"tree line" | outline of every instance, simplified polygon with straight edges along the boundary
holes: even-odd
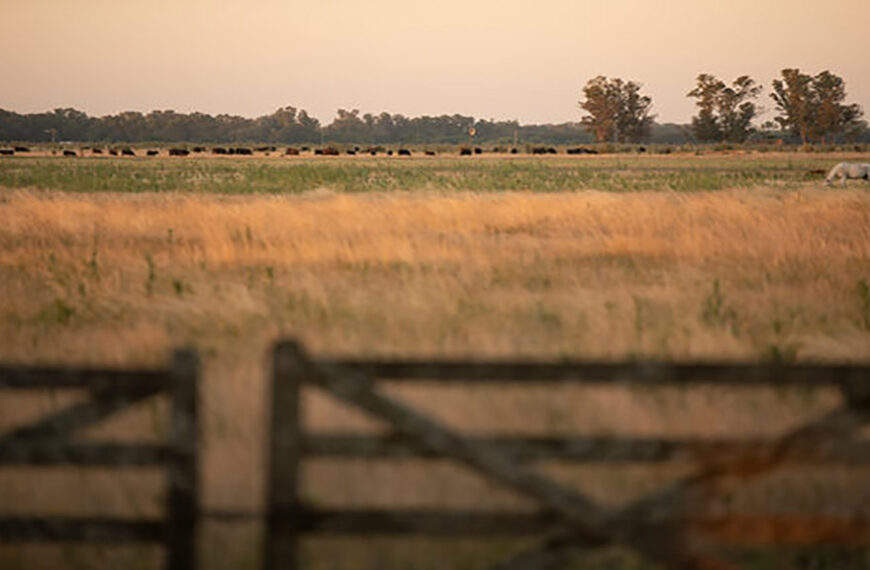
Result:
[[[781,77],[772,81],[770,95],[778,116],[757,128],[752,123],[761,110],[755,101],[763,89],[750,76],[739,76],[730,85],[710,74],[703,73],[697,76],[695,88],[686,94],[695,100],[698,112],[692,119],[689,132],[695,141],[743,143],[755,134],[777,132],[790,135],[804,143],[830,143],[845,140],[856,140],[867,132],[867,123],[862,120],[863,111],[859,105],[846,103],[845,83],[842,78],[826,70],[812,76],[792,68],[781,70]],[[640,142],[648,140],[655,116],[651,114],[652,98],[640,93],[641,85],[636,82],[598,76],[588,81],[582,91],[583,98],[577,104],[586,114],[580,122],[599,142]]]
[[[694,99],[699,110],[689,125],[656,124],[652,98],[642,93],[642,86],[636,82],[601,76],[588,80],[578,105],[585,114],[579,122],[539,125],[522,125],[518,121],[483,119],[458,114],[414,117],[384,112],[362,114],[358,109],[339,109],[332,123],[325,125],[302,109],[291,106],[279,108],[272,114],[251,118],[222,114],[215,116],[197,112],[186,114],[168,110],[143,113],[130,111],[96,118],[76,109],[62,108],[43,113],[21,114],[0,109],[0,141],[165,142],[190,142],[213,143],[253,142],[274,143],[461,144],[469,142],[469,129],[474,129],[474,142],[498,144],[584,144],[592,142],[635,143],[643,142],[677,144],[691,142],[714,143],[741,143],[751,139],[785,138],[801,143],[870,140],[862,109],[856,104],[846,104],[845,81],[827,70],[812,76],[787,68],[772,82],[770,95],[778,115],[761,126],[753,125],[762,108],[755,102],[763,89],[752,78],[742,75],[729,84],[709,74],[700,74],[687,96]]]

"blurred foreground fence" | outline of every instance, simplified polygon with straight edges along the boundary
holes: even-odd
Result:
[[[302,568],[299,543],[307,536],[344,536],[539,537],[534,545],[492,565],[497,569],[559,568],[575,549],[615,545],[626,547],[671,569],[736,569],[719,547],[826,546],[862,549],[870,548],[870,519],[818,513],[734,512],[714,517],[700,508],[712,498],[788,464],[870,466],[870,446],[865,429],[870,421],[870,366],[844,365],[714,364],[470,361],[371,360],[326,360],[309,357],[299,345],[287,341],[276,345],[273,355],[263,566],[269,570]],[[164,468],[168,478],[165,517],[141,519],[95,517],[9,516],[0,509],[0,543],[38,542],[159,543],[167,548],[166,566],[171,570],[197,567],[196,542],[198,522],[214,513],[205,512],[199,500],[197,391],[198,363],[194,352],[177,352],[169,368],[157,370],[106,370],[0,367],[0,392],[64,389],[82,392],[88,397],[0,434],[0,466]],[[723,386],[834,387],[842,393],[841,405],[773,439],[469,436],[383,391],[380,381],[442,385],[575,384],[627,386],[708,385]],[[306,458],[363,458],[386,461],[402,458],[446,458],[533,501],[537,511],[385,508],[320,508],[306,501],[300,469]],[[608,508],[581,491],[535,470],[534,463],[540,460],[616,464],[691,461],[694,471],[618,509]],[[77,439],[74,434],[140,402],[161,395],[171,398],[171,423],[168,441],[161,444],[127,444]],[[305,430],[302,388],[314,388],[389,425],[385,434]],[[263,513],[238,513],[243,518],[261,518]]]
[[[194,352],[178,351],[169,368],[156,370],[128,370],[52,368],[0,367],[0,391],[25,391],[70,390],[84,392],[84,399],[0,435],[0,466],[26,466],[57,467],[70,466],[124,468],[165,468],[168,482],[164,518],[159,520],[97,517],[9,516],[0,509],[0,543],[41,542],[134,543],[162,543],[166,549],[166,567],[170,570],[184,570],[196,567],[196,537],[198,498],[197,394],[198,358]],[[140,402],[163,395],[169,396],[171,417],[168,441],[162,444],[99,442],[75,439],[76,432],[92,426]]]
[[[307,535],[540,536],[536,545],[495,564],[496,569],[559,568],[573,549],[619,544],[674,569],[724,569],[739,567],[722,556],[721,546],[828,546],[865,548],[870,546],[870,521],[865,518],[838,518],[822,514],[732,513],[718,517],[705,516],[698,507],[721,492],[765,475],[787,463],[870,465],[870,442],[859,433],[870,421],[870,366],[631,363],[331,360],[311,359],[297,343],[279,343],[274,351],[269,472],[267,488],[268,516],[263,563],[268,570],[300,568],[300,538]],[[379,389],[379,381],[440,383],[578,383],[624,385],[834,386],[842,392],[843,405],[777,438],[752,440],[605,438],[468,437]],[[410,457],[449,458],[477,473],[536,502],[538,512],[460,510],[319,508],[303,500],[299,467],[306,457],[378,458],[384,460]],[[607,509],[588,496],[534,470],[528,463],[543,459],[591,462],[650,462],[690,459],[697,467],[694,473],[667,485],[618,510]],[[308,432],[303,428],[300,392],[304,386],[315,386],[333,398],[389,424],[391,432],[382,436],[342,433]]]

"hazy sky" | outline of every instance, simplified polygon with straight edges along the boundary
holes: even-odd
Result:
[[[410,116],[462,113],[480,118],[517,119],[524,123],[577,121],[581,115],[576,106],[582,85],[597,74],[642,82],[660,122],[688,122],[696,109],[686,96],[699,72],[708,72],[728,80],[747,73],[766,87],[760,102],[770,110],[769,85],[783,67],[796,67],[813,74],[827,68],[846,79],[850,102],[858,102],[870,116],[870,0],[337,0],[0,0],[0,108],[24,113],[71,106],[93,115],[160,109],[259,116],[286,105],[301,107],[328,124],[338,108],[401,113]]]

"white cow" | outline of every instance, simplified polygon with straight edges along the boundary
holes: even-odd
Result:
[[[825,184],[830,186],[836,178],[840,178],[844,187],[847,179],[859,179],[870,180],[870,164],[864,164],[841,162],[833,167],[828,174],[825,180]]]

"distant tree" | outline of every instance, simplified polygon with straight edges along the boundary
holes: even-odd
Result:
[[[647,137],[654,118],[649,112],[652,104],[651,98],[640,94],[640,85],[632,81],[626,82],[619,78],[609,79],[603,76],[597,76],[587,82],[583,90],[584,99],[579,102],[579,107],[589,114],[581,119],[581,123],[589,132],[593,133],[598,142],[614,141],[623,142],[637,142]]]
[[[701,141],[714,142],[719,141],[744,142],[752,132],[751,123],[759,110],[751,100],[756,98],[762,89],[748,76],[738,77],[729,88],[724,82],[709,74],[700,74],[697,78],[697,86],[686,96],[697,98],[696,104],[699,108],[699,113],[692,120],[692,130],[695,138]]]
[[[709,74],[700,74],[697,78],[697,86],[686,95],[697,99],[696,104],[699,108],[698,114],[692,118],[692,132],[696,139],[703,142],[713,142],[722,140],[722,130],[717,115],[717,100],[721,92],[725,87],[724,83]]]
[[[771,96],[780,115],[774,118],[784,130],[789,130],[800,137],[801,141],[805,144],[809,141],[813,112],[812,108],[813,90],[811,76],[801,73],[799,69],[785,69],[781,71],[782,79],[773,79]]]
[[[826,70],[815,76],[801,73],[799,69],[785,69],[781,71],[782,79],[776,79],[772,81],[773,92],[771,96],[780,114],[775,119],[783,128],[800,137],[803,143],[833,141],[838,135],[855,136],[865,127],[861,119],[863,112],[858,104],[844,104],[846,93],[843,79]]]

